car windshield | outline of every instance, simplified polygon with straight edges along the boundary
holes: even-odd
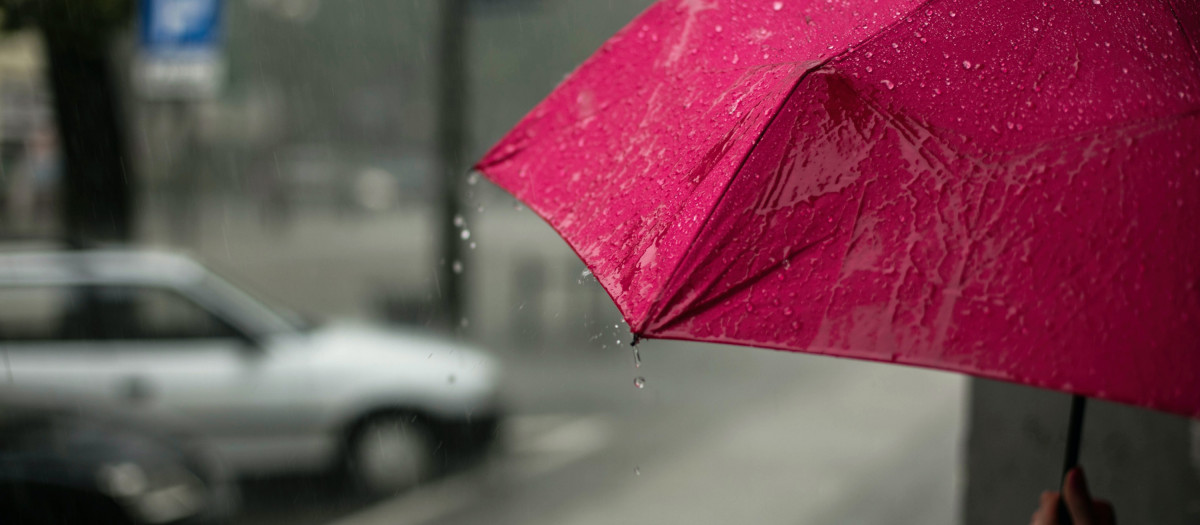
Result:
[[[292,331],[306,331],[315,326],[313,322],[290,310],[277,306],[260,294],[255,294],[247,288],[235,285],[224,277],[210,273],[203,278],[200,286],[221,298],[228,309],[233,323],[250,326],[260,333],[280,333]]]

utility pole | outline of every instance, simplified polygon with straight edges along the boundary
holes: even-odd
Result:
[[[464,320],[465,308],[465,292],[462,273],[466,263],[463,259],[462,239],[455,223],[462,210],[460,181],[467,168],[465,160],[467,79],[466,64],[466,32],[467,0],[440,0],[439,4],[437,96],[437,142],[439,197],[439,209],[436,215],[440,254],[437,277],[443,318],[452,329]]]

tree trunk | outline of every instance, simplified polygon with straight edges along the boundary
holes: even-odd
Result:
[[[133,235],[135,182],[127,153],[124,122],[119,103],[119,94],[108,55],[102,51],[84,52],[70,41],[71,36],[57,31],[43,31],[63,167],[60,202],[63,239],[71,247],[80,248],[99,242],[123,242],[131,240]]]

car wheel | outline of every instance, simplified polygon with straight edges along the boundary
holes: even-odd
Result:
[[[350,473],[357,488],[367,493],[376,495],[395,493],[412,487],[428,479],[434,472],[434,463],[431,434],[426,427],[412,417],[401,414],[376,415],[362,423],[351,436],[346,457]]]

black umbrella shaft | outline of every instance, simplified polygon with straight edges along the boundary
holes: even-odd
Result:
[[[1072,521],[1065,503],[1065,483],[1067,473],[1078,465],[1078,461],[1084,414],[1086,406],[1086,397],[1075,394],[1072,398],[1069,426],[1062,475],[1063,485],[1057,511],[1058,521],[1061,525],[1072,525]]]

